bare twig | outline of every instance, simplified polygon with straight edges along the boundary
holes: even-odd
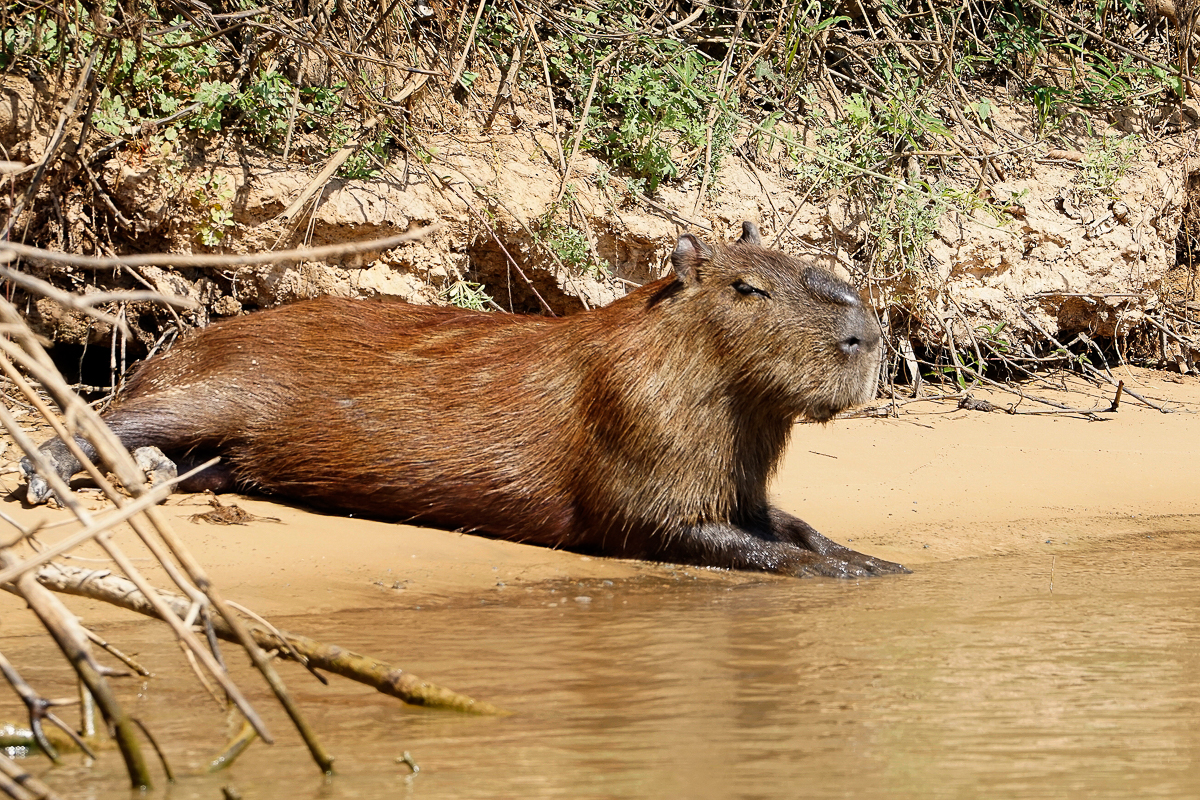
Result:
[[[59,800],[59,795],[55,794],[52,790],[36,777],[30,774],[4,753],[0,752],[0,789],[16,800]]]
[[[0,261],[9,260],[15,256],[37,262],[65,265],[86,269],[104,270],[127,266],[165,266],[203,268],[223,268],[272,264],[284,264],[302,261],[321,261],[372,252],[382,252],[408,242],[419,240],[439,229],[440,225],[435,224],[388,237],[333,245],[237,255],[201,254],[197,255],[153,254],[106,257],[91,257],[55,252],[12,242],[0,242]]]
[[[96,310],[96,306],[111,302],[155,302],[187,309],[199,308],[200,304],[189,298],[163,294],[158,292],[134,290],[121,292],[101,292],[85,295],[62,291],[45,281],[1,265],[0,276],[28,290],[49,298],[67,308],[79,310],[91,317],[132,335],[127,323],[118,317]],[[2,258],[4,245],[0,245],[0,258]]]
[[[554,201],[559,203],[565,194],[573,165],[587,127],[588,118],[602,70],[623,51],[619,47],[598,62],[594,70],[588,92],[579,118],[578,127],[566,165],[563,170],[563,175],[559,190]]]
[[[78,80],[66,106],[60,115],[58,125],[48,144],[25,194],[10,213],[8,221],[0,231],[0,240],[6,240],[25,207],[36,194],[48,168],[55,159],[63,141],[68,121],[74,116],[76,108],[92,75],[92,66],[102,43],[97,42],[80,70]]]

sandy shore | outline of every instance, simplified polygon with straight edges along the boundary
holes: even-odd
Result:
[[[954,402],[925,400],[903,404],[897,417],[842,419],[828,425],[800,425],[772,491],[777,503],[841,543],[918,569],[932,562],[1018,552],[1046,544],[1086,549],[1090,542],[1134,532],[1196,529],[1200,515],[1200,380],[1123,367],[1120,375],[1135,392],[1173,411],[1165,414],[1126,394],[1117,413],[1100,413],[1098,422],[1077,414],[1015,414],[959,410]],[[254,514],[279,520],[221,527],[188,519],[208,506],[203,496],[174,496],[164,508],[225,595],[268,615],[321,614],[346,609],[433,604],[463,595],[565,578],[596,579],[678,575],[679,568],[582,556],[472,536],[317,513],[256,498],[224,497]],[[1108,408],[1113,394],[1071,381],[1068,392],[1030,386],[1029,392],[1077,408]],[[26,508],[11,496],[0,507],[23,524],[64,519],[64,511]],[[16,598],[0,595],[5,635],[22,632],[30,622]],[[1005,408],[1018,399],[1005,393],[972,393]],[[739,581],[746,577],[688,568],[701,579]],[[1020,412],[1049,410],[1028,400],[1017,407]],[[63,535],[60,527],[42,536],[48,543]],[[117,612],[95,609],[87,613],[102,616]],[[6,486],[16,488],[16,477],[9,473]]]

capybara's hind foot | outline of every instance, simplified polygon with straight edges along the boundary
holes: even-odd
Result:
[[[172,480],[178,477],[178,469],[176,464],[166,456],[159,448],[151,446],[138,448],[132,453],[136,464],[145,474],[147,480],[151,487],[157,486]]]
[[[133,452],[135,463],[145,474],[150,485],[154,486],[175,479],[178,473],[176,465],[157,447],[142,447]],[[26,499],[29,505],[35,506],[45,503],[50,497],[55,495],[48,481],[38,473],[30,457],[24,457],[19,466],[26,479]],[[60,442],[55,440],[42,447],[41,454],[48,464],[65,482],[80,466]]]
[[[54,494],[47,480],[37,473],[36,468],[30,458],[27,456],[21,459],[19,466],[26,480],[26,499],[28,504],[32,506],[44,504]],[[56,460],[52,454],[42,450],[43,455],[56,472],[60,471]]]

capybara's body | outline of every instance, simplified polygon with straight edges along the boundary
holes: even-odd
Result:
[[[673,257],[676,272],[601,309],[558,319],[412,305],[388,300],[317,299],[216,323],[141,366],[106,421],[130,449],[154,445],[185,466],[219,455],[223,463],[196,484],[253,489],[315,506],[595,553],[799,574],[861,574],[902,569],[835,545],[799,520],[769,507],[765,490],[797,418],[824,420],[873,394],[878,367],[878,327],[849,286],[823,270],[758,246],[757,231],[748,224],[742,241],[714,251],[685,235]],[[79,467],[59,442],[42,448],[68,476]]]

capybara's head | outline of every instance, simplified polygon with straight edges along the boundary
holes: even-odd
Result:
[[[741,238],[732,245],[710,248],[689,233],[681,237],[671,258],[678,279],[670,299],[677,309],[694,308],[704,313],[720,359],[737,373],[736,383],[748,389],[745,401],[764,403],[763,412],[776,409],[790,416],[824,422],[845,409],[873,398],[880,364],[880,328],[852,286],[821,267],[764,247],[755,224],[745,221]]]

